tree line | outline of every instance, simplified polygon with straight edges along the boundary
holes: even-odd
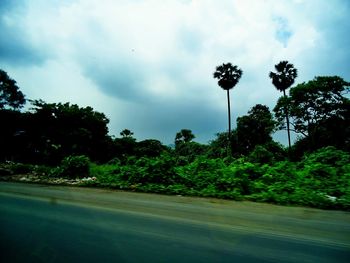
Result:
[[[238,66],[227,63],[217,66],[215,71],[213,77],[218,79],[218,85],[223,89],[227,91],[228,111],[228,153],[243,153],[248,153],[240,150],[242,142],[244,147],[248,152],[252,150],[252,146],[262,145],[273,142],[270,135],[272,131],[286,129],[288,137],[288,150],[289,156],[300,157],[303,153],[311,151],[327,146],[334,146],[340,149],[349,151],[350,125],[349,111],[350,99],[345,95],[348,95],[350,83],[337,76],[319,76],[310,81],[299,84],[292,88],[288,96],[286,92],[294,83],[298,75],[298,72],[294,65],[286,61],[282,61],[275,65],[275,72],[270,72],[269,77],[277,90],[283,92],[283,96],[279,98],[277,103],[273,110],[275,118],[271,116],[269,110],[266,106],[258,104],[249,111],[249,117],[245,116],[237,118],[237,128],[232,137],[231,132],[231,123],[230,100],[229,91],[235,87],[242,76],[243,72]],[[299,136],[292,150],[290,131],[295,131]],[[266,122],[262,124],[258,117],[265,119]],[[249,139],[244,134],[252,135]],[[252,123],[249,124],[249,118]],[[256,130],[253,133],[251,129]]]
[[[194,141],[195,136],[190,129],[183,129],[174,136],[174,147],[165,146],[159,140],[153,139],[138,141],[134,138],[132,131],[125,129],[121,132],[119,137],[109,136],[108,128],[109,119],[102,113],[96,111],[91,107],[80,107],[76,104],[66,103],[47,103],[41,100],[29,100],[30,106],[29,110],[23,111],[23,106],[28,102],[14,80],[9,77],[6,71],[0,70],[0,120],[3,125],[0,131],[0,161],[11,161],[37,164],[57,165],[64,157],[83,155],[98,163],[105,163],[116,158],[122,160],[132,156],[156,157],[166,152],[175,156],[181,161],[189,162],[199,156],[214,158],[253,156],[267,162],[286,159],[300,159],[305,153],[314,151],[325,146],[332,146],[345,151],[350,151],[349,100],[347,96],[350,83],[337,76],[328,76],[316,77],[312,80],[292,86],[297,75],[297,71],[291,63],[283,61],[275,66],[276,72],[270,72],[269,76],[276,89],[283,92],[283,96],[279,98],[272,112],[267,106],[260,104],[255,105],[243,116],[237,117],[237,124],[235,129],[231,130],[231,120],[229,91],[237,85],[243,73],[241,69],[228,63],[218,66],[213,75],[218,81],[218,85],[227,92],[229,126],[227,131],[218,133],[214,139],[207,144],[201,144]],[[272,136],[275,131],[287,129],[289,145],[287,149],[273,140]],[[293,146],[290,142],[290,131],[296,132],[299,136]],[[289,95],[285,92],[290,87]]]

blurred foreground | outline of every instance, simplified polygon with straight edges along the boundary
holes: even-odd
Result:
[[[346,212],[293,207],[282,207],[273,205],[220,200],[216,199],[131,193],[116,191],[55,186],[47,186],[0,182],[0,208],[1,214],[0,227],[1,262],[181,262],[346,262],[350,255],[350,214]]]

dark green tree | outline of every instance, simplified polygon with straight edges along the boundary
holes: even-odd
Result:
[[[282,61],[275,65],[275,68],[276,72],[271,72],[270,71],[269,76],[272,80],[273,85],[275,86],[277,90],[282,91],[285,98],[286,96],[286,90],[293,85],[295,80],[297,76],[297,69],[293,67],[295,66],[287,61]],[[289,150],[291,146],[290,132],[288,104],[285,104],[284,113],[286,119],[287,127],[288,140]]]
[[[175,141],[175,154],[178,156],[186,157],[188,161],[192,161],[198,156],[205,153],[206,149],[206,146],[199,143],[192,141],[195,137],[191,130],[187,129],[182,129],[181,131],[176,134]]]
[[[124,129],[124,130],[120,132],[121,138],[115,138],[114,143],[116,151],[115,156],[124,161],[128,159],[127,158],[131,156],[135,156],[137,153],[137,143],[135,138],[133,137],[134,133],[128,129]]]
[[[283,116],[285,107],[289,104],[290,110],[291,123],[294,131],[302,135],[308,142],[308,146],[310,150],[321,147],[331,145],[338,147],[342,149],[349,148],[350,142],[350,100],[345,96],[349,91],[350,83],[337,76],[326,77],[316,77],[312,80],[306,83],[304,82],[290,89],[290,97],[281,97],[278,101],[274,109],[275,114],[280,123]]]
[[[16,110],[22,108],[25,103],[26,102],[25,97],[16,84],[16,81],[10,78],[6,72],[0,69],[0,109],[4,109],[6,108]]]
[[[128,129],[124,129],[124,130],[120,132],[120,135],[124,138],[130,138],[135,134],[132,132]]]
[[[252,151],[258,145],[263,145],[272,142],[272,134],[276,127],[276,121],[274,121],[273,117],[268,107],[264,105],[258,104],[249,110],[248,115],[237,118],[237,127],[236,131],[237,135],[237,140],[239,147],[239,149],[242,154],[246,154]]]
[[[24,150],[23,143],[25,136],[25,118],[26,114],[19,111],[12,110],[6,109],[2,109],[0,112],[0,123],[2,123],[0,130],[0,161],[10,160],[14,161],[18,159],[18,155],[22,154]]]
[[[109,146],[112,142],[108,134],[108,129],[107,125],[109,121],[106,116],[102,113],[94,111],[92,107],[80,107],[76,104],[64,103],[46,103],[40,100],[32,101],[33,107],[29,116],[29,122],[26,129],[26,134],[28,138],[27,146],[31,149],[31,154],[33,161],[41,161],[54,164],[60,161],[64,157],[71,155],[85,155],[96,161],[107,161],[110,157],[108,151]]]
[[[217,79],[218,79],[218,85],[227,92],[228,114],[228,147],[230,150],[231,134],[231,119],[230,100],[230,96],[229,91],[235,87],[239,81],[243,73],[244,72],[235,65],[230,64],[232,63],[224,63],[221,65],[217,66],[215,72],[213,73],[213,77]]]
[[[141,156],[152,157],[156,157],[160,156],[163,152],[168,150],[169,149],[160,142],[160,141],[152,139],[146,139],[148,140],[144,140],[137,143],[136,148],[136,155]]]
[[[216,134],[216,138],[210,141],[208,150],[208,154],[210,158],[223,158],[227,156],[227,148],[227,144],[228,132],[221,132],[223,133],[218,133]],[[234,138],[236,137],[233,135],[230,136]],[[235,130],[232,133],[235,134]],[[234,140],[233,140],[231,139],[231,141],[236,141]]]
[[[10,78],[6,72],[0,69],[0,121],[2,125],[0,131],[0,160],[16,160],[18,156],[23,150],[22,140],[24,139],[24,113],[20,112],[19,109],[22,108],[26,101],[25,97],[16,84],[16,81]]]
[[[175,141],[175,146],[177,146],[182,143],[187,143],[192,141],[195,137],[191,130],[187,129],[182,129],[181,131],[176,134]]]

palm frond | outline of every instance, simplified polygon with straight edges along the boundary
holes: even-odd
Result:
[[[294,84],[295,79],[297,76],[297,69],[295,69],[293,64],[292,64],[287,61],[282,61],[275,65],[276,72],[271,72],[270,71],[269,76],[272,80],[273,85],[275,86],[277,90],[282,91],[286,90],[288,88],[292,85]]]

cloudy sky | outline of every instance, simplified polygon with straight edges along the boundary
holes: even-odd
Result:
[[[207,142],[215,137],[215,133],[225,131],[227,127],[227,110],[226,93],[219,88],[212,75],[217,65],[228,62],[238,65],[244,72],[241,80],[231,93],[232,121],[234,127],[237,117],[246,114],[251,107],[259,103],[273,108],[280,94],[271,84],[268,74],[280,60],[289,60],[299,71],[298,83],[310,80],[317,75],[338,75],[350,81],[350,1],[345,0],[165,0],[0,0],[0,67],[16,80],[22,91],[30,99],[42,99],[47,102],[69,102],[84,106],[90,105],[96,110],[105,113],[110,120],[109,128],[110,133],[118,136],[120,131],[125,128],[132,130],[138,139],[154,138],[168,144],[173,142],[176,132],[183,128],[191,129],[199,142]],[[282,142],[286,142],[286,133],[275,135]]]

